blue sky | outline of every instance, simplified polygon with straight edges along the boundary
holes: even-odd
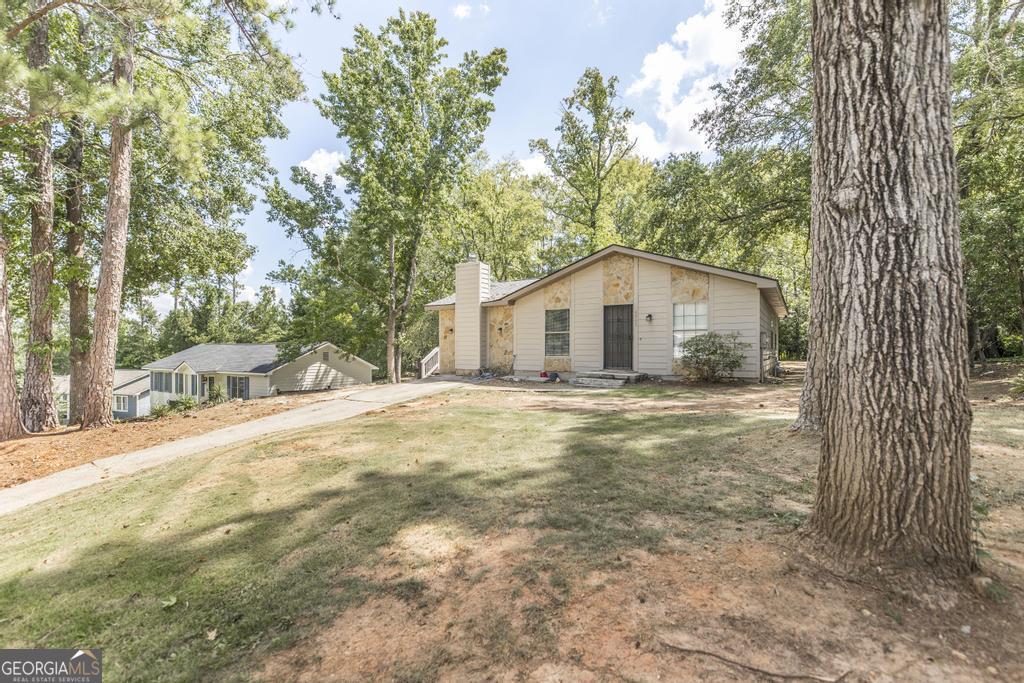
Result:
[[[338,69],[342,47],[350,45],[354,26],[361,23],[375,30],[400,8],[426,11],[436,17],[440,34],[449,41],[448,56],[455,61],[467,50],[485,52],[500,46],[507,50],[509,72],[495,96],[495,109],[484,147],[494,160],[510,155],[523,161],[527,171],[536,172],[543,166],[528,151],[530,138],[552,137],[559,118],[559,101],[569,94],[585,67],[596,66],[606,75],[618,75],[623,103],[637,112],[633,128],[638,151],[651,159],[680,151],[707,151],[691,125],[692,118],[710,103],[709,85],[728,76],[736,65],[740,43],[738,32],[725,26],[722,0],[550,0],[546,2],[502,0],[393,3],[337,0],[336,18],[313,15],[298,2],[292,16],[296,27],[278,35],[282,48],[295,57],[308,90],[306,99],[288,106],[283,117],[291,132],[287,139],[268,141],[269,156],[284,181],[293,165],[303,165],[317,173],[330,173],[346,150],[331,124],[322,119],[311,101],[322,91],[322,71]],[[248,240],[259,249],[243,276],[246,294],[251,296],[281,259],[296,263],[306,259],[300,243],[286,239],[280,226],[267,221],[265,205],[259,204],[244,222]]]

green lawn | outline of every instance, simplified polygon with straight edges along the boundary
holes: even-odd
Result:
[[[799,518],[772,510],[772,496],[783,494],[806,504],[811,496],[809,449],[766,447],[785,430],[785,421],[728,416],[511,409],[494,400],[487,406],[464,391],[443,407],[401,408],[251,446],[200,455],[3,519],[0,528],[4,551],[0,563],[0,641],[6,646],[102,646],[110,680],[151,679],[247,678],[264,656],[371,595],[390,594],[414,600],[422,587],[413,580],[377,581],[366,578],[378,555],[404,528],[435,521],[478,535],[517,524],[541,530],[542,559],[523,556],[521,576],[528,582],[539,564],[552,577],[615,564],[629,548],[657,549],[670,536],[698,539],[734,532],[759,519],[787,527]]]

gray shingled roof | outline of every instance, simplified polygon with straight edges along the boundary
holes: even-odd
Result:
[[[149,370],[131,369],[115,369],[113,389],[113,393],[127,395],[137,395],[149,389],[150,384],[149,379]],[[69,393],[70,379],[68,375],[55,375],[53,379],[54,392],[59,395]]]
[[[535,282],[537,278],[496,282],[491,283],[490,297],[484,301],[492,301],[500,299],[522,288]],[[429,303],[428,306],[446,306],[455,304],[455,294],[453,293],[445,297]]]
[[[284,363],[278,359],[279,352],[276,344],[200,344],[155,361],[144,366],[148,370],[174,370],[184,362],[196,373],[216,372],[236,372],[265,374]]]

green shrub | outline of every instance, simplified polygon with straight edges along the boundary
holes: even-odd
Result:
[[[742,366],[744,358],[744,349],[749,348],[750,344],[738,341],[739,334],[735,332],[723,335],[715,332],[711,332],[687,339],[680,344],[682,364],[694,371],[704,381],[715,381],[733,372]]]
[[[158,419],[170,414],[172,411],[172,407],[168,404],[164,404],[162,405],[156,406],[151,409],[150,414],[151,417]]]
[[[1003,333],[1002,338],[1005,356],[1024,356],[1024,338],[1021,334]]]
[[[226,399],[225,391],[222,385],[214,384],[210,388],[208,394],[208,402],[212,404],[216,404],[224,402]]]
[[[174,411],[179,412],[187,412],[195,409],[197,404],[195,398],[189,395],[184,395],[174,401],[170,401],[169,404]]]

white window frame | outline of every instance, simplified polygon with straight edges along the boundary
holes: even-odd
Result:
[[[567,308],[563,309],[551,309],[545,310],[545,324],[544,353],[545,357],[568,357],[571,353],[571,316],[570,309]],[[561,336],[562,334],[565,338],[565,353],[553,354],[548,354],[548,341],[551,336]],[[548,329],[548,313],[565,312],[565,329],[551,330]]]
[[[128,397],[123,395],[116,395],[115,393],[114,397],[114,406],[113,410],[116,412],[128,412]]]
[[[708,306],[706,302],[692,302],[690,303],[679,303],[673,304],[673,353],[675,358],[682,357],[681,344],[689,339],[709,332],[708,321]]]

